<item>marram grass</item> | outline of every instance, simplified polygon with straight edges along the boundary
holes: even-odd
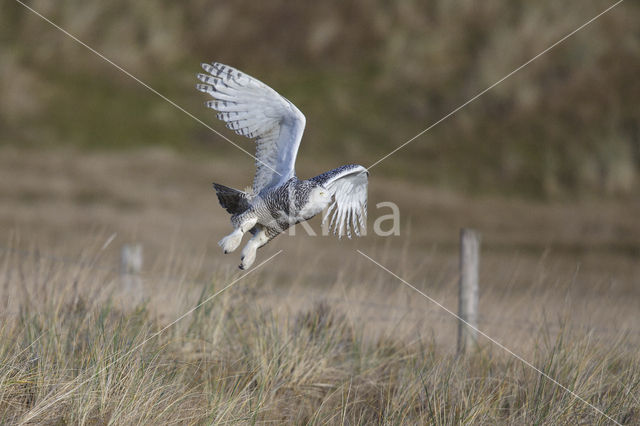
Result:
[[[458,359],[449,347],[436,344],[432,338],[417,336],[411,340],[389,337],[365,338],[364,323],[351,320],[327,300],[287,314],[256,303],[256,296],[246,289],[251,282],[260,284],[265,276],[259,274],[225,292],[154,338],[154,334],[178,315],[168,317],[151,300],[131,305],[118,292],[117,278],[108,272],[6,256],[0,264],[3,316],[0,331],[0,424],[251,424],[270,423],[323,424],[611,424],[609,420],[518,361],[485,342],[471,355]],[[543,327],[535,334],[529,361],[621,424],[637,424],[640,420],[640,358],[621,336],[604,343],[567,327],[555,334]],[[188,296],[159,280],[156,293],[174,294],[172,312],[183,313],[225,285],[222,278]]]

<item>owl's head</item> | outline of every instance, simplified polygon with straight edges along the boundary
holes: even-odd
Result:
[[[310,190],[309,196],[302,213],[304,217],[309,218],[319,213],[326,208],[327,208],[332,200],[332,193],[325,188],[321,186],[317,186]]]
[[[311,191],[310,196],[310,201],[320,204],[324,203],[325,207],[331,202],[332,198],[332,194],[325,188],[321,186],[317,186]]]

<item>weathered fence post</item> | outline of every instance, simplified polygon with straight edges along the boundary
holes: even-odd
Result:
[[[480,234],[471,229],[462,229],[460,236],[460,271],[459,294],[459,317],[466,322],[459,320],[457,351],[458,355],[463,355],[471,348],[475,346],[477,342],[477,330],[478,286],[479,253],[480,243]]]
[[[121,250],[121,280],[123,289],[130,298],[135,302],[139,302],[143,296],[143,290],[142,281],[140,274],[143,262],[143,258],[142,245],[138,244],[125,244]]]

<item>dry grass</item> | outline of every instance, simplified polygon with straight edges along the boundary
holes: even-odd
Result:
[[[457,360],[440,334],[452,328],[429,321],[429,306],[423,306],[425,316],[398,313],[393,319],[366,316],[369,307],[333,302],[340,292],[339,284],[322,296],[286,294],[270,282],[268,268],[243,280],[158,336],[161,327],[222,287],[231,277],[221,273],[204,286],[149,272],[144,281],[153,291],[146,303],[134,306],[120,288],[117,273],[92,267],[100,249],[86,249],[85,266],[65,265],[42,257],[4,254],[0,271],[3,281],[2,299],[7,310],[0,334],[0,414],[3,423],[92,424],[266,422],[375,424],[380,423],[480,423],[533,424],[608,423],[593,410],[484,341],[476,354]],[[598,330],[578,329],[561,322],[557,329],[552,322],[510,330],[503,340],[522,351],[538,367],[623,424],[638,422],[640,358],[623,333],[611,332],[599,337]],[[366,272],[353,286],[369,285]],[[378,298],[378,313],[389,302]],[[374,284],[371,293],[383,291]],[[276,294],[277,304],[269,301]]]
[[[38,152],[4,148],[0,157],[0,231],[4,241],[0,253],[0,423],[106,424],[163,423],[341,423],[608,424],[608,420],[482,338],[477,352],[464,359],[455,358],[455,320],[352,251],[357,246],[452,310],[456,311],[456,238],[459,225],[473,225],[485,234],[481,273],[480,328],[622,424],[639,423],[640,335],[637,276],[638,205],[625,201],[595,201],[578,205],[486,198],[475,199],[371,178],[372,219],[376,218],[375,202],[391,199],[401,205],[403,238],[380,239],[370,236],[351,243],[330,238],[280,237],[260,252],[259,262],[282,248],[284,253],[157,336],[158,331],[236,278],[237,256],[222,257],[214,243],[229,227],[208,186],[211,179],[241,187],[252,166],[184,158],[161,151],[141,151],[124,154],[83,154],[72,151]],[[118,277],[118,246],[134,239],[145,245],[144,301],[126,292]],[[118,235],[106,249],[102,245],[116,231]],[[300,175],[316,172],[302,165]]]

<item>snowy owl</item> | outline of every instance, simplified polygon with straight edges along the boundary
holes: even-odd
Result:
[[[227,127],[241,135],[256,140],[256,171],[251,191],[241,191],[214,183],[218,199],[222,207],[230,213],[233,232],[222,239],[219,243],[225,253],[233,252],[240,244],[245,233],[250,232],[253,236],[242,250],[240,269],[247,269],[254,263],[257,249],[263,246],[292,225],[310,219],[328,207],[322,223],[331,217],[330,228],[341,237],[347,235],[350,239],[352,230],[358,237],[366,222],[368,173],[365,167],[358,165],[346,165],[305,180],[297,179],[294,167],[306,120],[296,106],[260,81],[229,66],[218,63],[201,65],[206,73],[198,73],[198,79],[205,84],[197,84],[197,89],[210,95],[214,99],[206,102],[206,106],[218,111],[217,118],[225,122]]]

